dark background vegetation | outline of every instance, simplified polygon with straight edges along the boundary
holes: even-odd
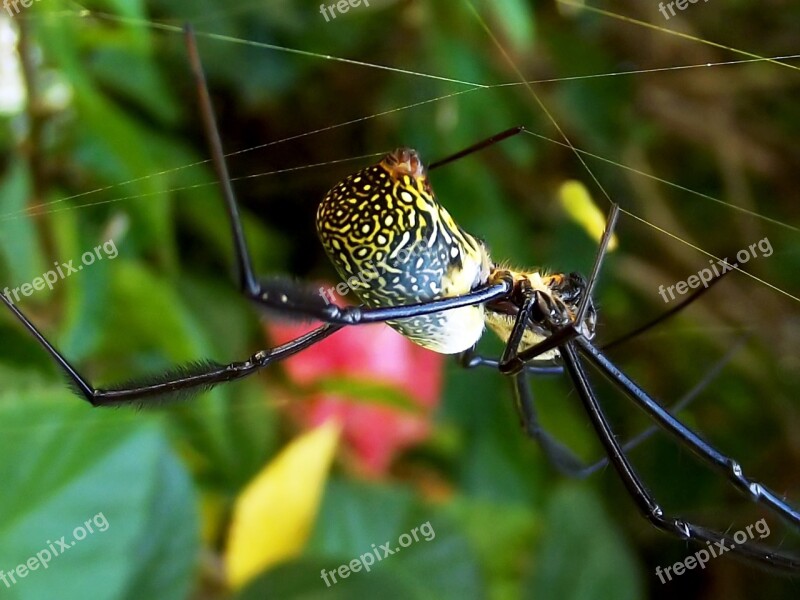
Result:
[[[231,285],[231,250],[216,186],[208,165],[172,170],[207,157],[180,34],[151,28],[148,23],[194,23],[196,30],[464,81],[493,84],[520,80],[465,3],[376,0],[326,24],[315,2],[107,1],[82,6],[43,0],[17,18],[30,102],[0,119],[0,269],[2,285],[18,285],[114,236],[121,254],[24,301],[23,307],[74,363],[98,382],[120,381],[190,359],[234,360],[266,344],[257,316]],[[663,535],[638,516],[611,469],[578,483],[557,476],[518,428],[507,382],[492,372],[464,372],[450,362],[431,440],[403,455],[381,480],[365,481],[341,466],[335,470],[311,541],[303,557],[265,576],[248,597],[356,597],[392,593],[400,581],[415,581],[416,598],[797,598],[797,583],[724,558],[662,586],[652,571],[682,559],[696,548]],[[8,570],[49,539],[103,509],[111,528],[0,596],[32,599],[57,588],[63,598],[223,598],[217,569],[232,499],[296,431],[276,406],[281,367],[182,404],[152,411],[91,410],[70,394],[38,347],[7,314],[0,319],[0,567]],[[795,296],[800,296],[798,218],[800,61],[787,60],[794,68],[763,62],[594,78],[584,76],[748,59],[744,55],[560,3],[507,0],[475,3],[481,16],[527,80],[563,79],[533,87],[574,145],[631,169],[586,157],[586,162],[610,195],[626,210],[720,257],[768,237],[775,254],[749,262],[746,270]],[[332,184],[371,158],[263,176],[272,171],[340,161],[409,144],[432,161],[517,123],[560,142],[561,136],[522,85],[475,91],[368,119],[378,113],[467,89],[466,85],[203,37],[201,49],[228,152],[301,136],[229,158],[236,185],[259,271],[335,280],[313,232],[316,203]],[[612,358],[659,400],[677,400],[746,333],[744,346],[682,418],[743,464],[747,472],[800,504],[799,301],[735,273],[679,317],[612,352]],[[497,259],[561,271],[589,271],[596,243],[562,210],[556,190],[567,179],[583,180],[604,212],[608,202],[569,148],[524,134],[434,173],[433,186],[458,223],[487,241]],[[656,291],[706,267],[708,256],[624,214],[618,228],[620,248],[608,257],[598,292],[600,341],[608,341],[668,309]],[[660,501],[671,511],[732,532],[765,517],[771,528],[768,544],[797,550],[797,533],[751,504],[662,434],[631,453],[633,460]],[[652,1],[602,3],[615,13],[769,58],[800,52],[800,4],[786,0],[697,3],[667,22]],[[546,426],[588,459],[602,452],[568,385],[557,377],[534,383]],[[427,519],[434,523],[438,537],[328,591],[318,574]],[[598,377],[597,389],[623,437],[639,431],[646,421]],[[772,223],[703,198],[700,193],[769,217]],[[662,184],[632,171],[651,173],[686,189]],[[42,204],[39,217],[19,212]],[[314,135],[301,134],[355,121]]]

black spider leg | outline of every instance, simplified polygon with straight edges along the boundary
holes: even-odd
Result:
[[[231,184],[214,112],[196,44],[191,27],[187,25],[185,29],[187,50],[196,86],[202,119],[215,171],[219,182],[230,224],[234,244],[238,283],[241,291],[247,298],[263,308],[289,316],[310,318],[333,324],[352,325],[381,322],[435,313],[443,310],[476,305],[505,297],[511,290],[511,281],[504,281],[491,285],[486,285],[461,296],[414,304],[382,308],[342,307],[328,303],[317,293],[286,279],[271,279],[260,281],[255,275],[243,230],[234,191]]]
[[[613,340],[601,347],[605,350],[621,345],[664,322],[683,310],[705,294],[732,270],[727,270],[711,280],[707,285],[695,292],[668,311]],[[467,148],[433,162],[428,167],[429,171],[439,168],[522,133],[532,133],[522,124],[502,131],[472,145]],[[499,368],[499,364],[496,360],[477,355],[473,348],[464,352],[459,355],[459,362],[466,368],[473,368],[479,366],[485,366]],[[563,372],[562,367],[557,365],[543,367],[527,364],[526,369],[529,373],[548,374],[558,374]]]
[[[731,271],[725,271],[710,281],[707,287],[698,290],[670,310],[649,321],[604,345],[602,349],[608,349],[623,344],[629,340],[655,327],[686,308],[706,293]],[[467,148],[433,162],[428,167],[429,171],[439,168],[522,133],[531,133],[525,126],[519,125],[502,131],[472,145]],[[459,354],[458,361],[464,368],[473,368],[483,366],[500,369],[500,361],[477,354],[474,347]],[[533,374],[559,374],[563,372],[563,368],[559,365],[552,365],[544,366],[528,364],[524,367],[527,372]],[[520,368],[518,364],[513,369]],[[610,231],[607,238],[610,240]]]
[[[513,375],[513,380],[515,404],[522,426],[527,435],[536,441],[540,446],[546,457],[557,470],[570,474],[578,472],[585,467],[583,463],[565,446],[559,442],[540,426],[525,369]],[[525,297],[498,364],[500,368],[508,363],[511,358],[516,355],[524,334],[528,328],[534,309],[539,308],[544,299],[539,291],[534,290],[523,282],[520,291]]]
[[[642,324],[601,346],[604,351],[620,346],[662,324],[681,312],[705,294],[723,278],[727,276],[730,271],[726,271],[710,281],[707,287],[701,288],[693,293],[673,308]],[[483,356],[477,353],[475,346],[457,355],[458,363],[463,367],[469,369],[479,367],[500,368],[500,360]],[[539,375],[563,373],[563,367],[559,365],[534,365],[527,363],[524,368],[527,373]]]
[[[705,294],[723,278],[727,276],[730,271],[726,271],[710,281],[708,287],[700,288],[671,309],[642,324],[601,346],[604,351],[620,346],[662,324],[681,312]],[[480,367],[487,367],[495,369],[500,369],[500,360],[483,356],[477,353],[475,346],[457,355],[458,363],[463,367],[469,369]],[[563,367],[559,365],[535,365],[528,363],[525,366],[525,371],[530,374],[541,375],[553,375],[563,373]]]
[[[727,276],[730,271],[726,271],[711,280],[706,287],[700,288],[678,304],[669,310],[661,314],[649,321],[631,330],[617,338],[603,345],[602,348],[605,352],[610,349],[624,344],[630,340],[637,337],[663,323],[682,311],[692,304],[709,291],[720,281]]]
[[[506,343],[502,354],[499,360],[490,359],[477,354],[474,347],[458,354],[457,361],[465,368],[475,368],[481,366],[493,367],[502,370],[517,354],[519,345],[531,320],[531,316],[535,308],[540,307],[544,300],[539,292],[532,289],[529,284],[523,281],[520,290],[524,297],[524,302],[517,315],[512,330]],[[559,365],[552,365],[542,366],[526,364],[521,368],[524,372],[541,375],[550,374],[563,374],[563,367]]]
[[[499,370],[500,360],[486,357],[476,353],[475,346],[456,355],[458,364],[466,369],[471,369],[481,367],[486,367]],[[526,373],[538,375],[556,375],[564,373],[562,365],[538,365],[526,364],[524,369]]]
[[[609,461],[607,456],[591,464],[585,463],[571,450],[540,425],[533,391],[530,386],[530,379],[521,373],[512,376],[516,403],[524,431],[539,444],[548,460],[557,471],[564,475],[575,478],[585,478],[606,466]],[[689,406],[700,394],[721,372],[743,345],[746,338],[742,337],[739,342],[733,345],[724,356],[715,363],[691,389],[669,408],[671,413],[676,414]],[[630,452],[662,429],[656,425],[651,425],[622,444],[623,451]]]
[[[550,312],[550,304],[546,296],[523,282],[519,291],[524,298],[498,364],[499,371],[514,375],[515,404],[525,432],[540,444],[545,454],[557,469],[572,474],[578,474],[586,467],[574,454],[540,427],[531,391],[525,378],[526,360],[532,360],[579,334],[578,330],[573,323],[561,329],[555,329],[552,335],[523,352],[519,352],[519,345],[532,320],[533,311],[538,309],[537,321],[549,322]],[[599,246],[591,276],[576,312],[575,321],[581,326],[588,308],[593,286],[596,280],[619,214],[618,204],[613,204],[607,221],[605,230]],[[462,355],[462,360],[469,366],[469,355]],[[483,363],[487,361],[478,357]]]
[[[105,389],[95,389],[43,335],[33,324],[3,293],[0,298],[17,318],[39,342],[66,376],[72,388],[94,406],[111,406],[179,396],[190,391],[205,391],[217,384],[246,377],[274,362],[282,360],[324,339],[342,327],[338,325],[324,325],[296,339],[273,349],[259,351],[247,360],[224,365],[209,361],[203,361],[180,367],[157,377],[149,383],[131,383]]]
[[[257,352],[247,360],[224,365],[210,361],[201,361],[179,367],[147,381],[129,383],[105,389],[97,389],[75,369],[18,308],[2,293],[0,297],[7,307],[44,348],[68,379],[74,390],[94,406],[106,406],[167,399],[205,390],[217,384],[245,377],[270,364],[297,353],[330,335],[346,324],[378,322],[400,317],[431,313],[446,309],[477,304],[502,297],[510,291],[512,283],[506,281],[474,291],[466,296],[445,299],[425,304],[364,311],[357,307],[341,309],[335,306],[321,307],[304,297],[299,300],[300,313],[304,308],[309,316],[323,316],[327,324],[297,339],[274,349]],[[204,123],[230,220],[240,286],[250,298],[273,308],[291,309],[292,303],[283,291],[273,293],[274,288],[265,290],[255,278],[238,211],[223,156],[221,144],[197,51],[196,44],[191,28],[186,26],[186,38],[190,59],[197,82]],[[272,293],[278,301],[267,300],[268,293]]]
[[[752,543],[738,544],[731,536],[693,524],[680,518],[665,515],[630,463],[617,441],[590,385],[586,374],[577,357],[576,348],[649,414],[691,448],[703,459],[727,473],[737,486],[797,524],[800,515],[765,487],[746,478],[736,462],[720,454],[677,420],[648,396],[609,362],[581,336],[559,347],[566,370],[607,453],[610,461],[642,515],[658,528],[684,539],[699,542],[713,543],[720,552],[729,552],[776,569],[795,572],[800,571],[800,557],[778,552],[770,548]]]
[[[737,546],[731,537],[675,519],[667,519],[649,494],[628,462],[603,415],[572,348],[573,340],[586,345],[602,356],[580,333],[573,324],[558,330],[544,341],[521,353],[509,352],[510,344],[506,346],[504,353],[508,359],[502,371],[515,374],[515,390],[528,394],[529,390],[520,371],[529,367],[524,363],[558,346],[563,355],[569,354],[570,373],[612,461],[645,515],[659,527],[697,541],[713,542],[725,549],[726,542],[736,553],[770,566],[795,571],[800,569],[800,558],[774,552],[767,548],[752,544]],[[585,314],[618,214],[618,206],[613,204],[599,252],[575,321],[580,325]],[[439,167],[527,130],[523,125],[502,132],[453,155],[432,163],[429,170]],[[689,305],[695,298],[689,298],[665,314],[610,343],[609,347],[616,345],[655,326]],[[542,438],[556,442],[549,445],[549,454],[564,465],[574,464],[571,452],[545,432]],[[729,359],[723,358],[703,379],[700,383],[675,405],[675,409],[687,405]],[[729,476],[738,484],[743,482],[736,476],[743,477],[737,463],[724,457],[697,438],[712,454],[705,455],[710,462],[720,458],[727,461],[722,468],[730,468]],[[492,361],[468,351],[460,356],[463,366],[500,366],[503,361]],[[532,404],[518,401],[520,415],[528,415],[528,423],[532,431],[542,432]],[[755,488],[745,488],[759,499],[767,497],[783,506],[792,513],[797,513],[758,483],[750,482]],[[653,404],[665,413],[665,417],[674,422],[691,435],[696,436],[651,399]],[[638,443],[650,435],[654,429],[650,428],[630,441],[626,446]],[[533,367],[541,372],[554,373],[558,367]],[[695,295],[699,297],[722,277],[718,277],[707,287]],[[601,461],[588,469],[595,470],[607,462]],[[635,384],[626,378],[628,383],[647,397]],[[753,494],[756,489],[760,494]]]
[[[584,478],[607,464],[605,459],[588,466],[568,448],[556,439],[540,425],[534,399],[534,395],[524,369],[513,376],[514,395],[515,403],[524,431],[539,444],[548,460],[559,471],[571,477]],[[549,307],[546,297],[523,282],[519,291],[525,299],[520,309],[498,365],[502,371],[516,355],[519,345],[536,309],[547,319]],[[691,402],[710,381],[710,377],[704,377],[700,388],[693,389],[675,405],[679,409]],[[659,429],[654,426],[636,436],[626,447],[626,450],[644,441]],[[727,361],[734,354],[731,350],[723,360]],[[718,365],[717,374],[723,365]]]
[[[744,473],[739,463],[721,453],[678,420],[629,378],[598,349],[582,337],[574,339],[576,349],[640,408],[646,412],[658,425],[671,434],[680,442],[691,449],[697,457],[725,475],[737,489],[768,508],[796,526],[800,526],[800,511],[789,504],[765,486],[748,478]]]
[[[548,460],[557,470],[570,475],[578,474],[586,467],[578,457],[540,426],[532,395],[526,375],[525,369],[513,375],[515,405],[524,432],[539,444]],[[525,297],[499,361],[492,361],[499,366],[504,365],[515,355],[525,332],[529,325],[534,308],[542,308],[538,305],[544,300],[539,291],[534,290],[523,282],[521,292]],[[480,363],[485,365],[491,361],[476,356]],[[550,374],[552,367],[541,367],[542,371]],[[462,360],[470,361],[468,355],[462,352]],[[559,372],[562,367],[555,367]]]
[[[518,347],[507,344],[504,354],[505,360],[501,360],[499,366],[500,371],[505,374],[516,374],[523,370],[526,363],[549,351],[582,335],[581,331],[583,322],[588,309],[596,282],[619,216],[620,211],[618,203],[612,203],[603,235],[600,242],[592,270],[574,317],[573,321],[562,327],[555,329],[552,334],[533,346],[522,351],[518,351]]]
[[[515,404],[522,427],[526,435],[538,443],[549,463],[559,472],[567,476],[582,478],[588,466],[569,448],[562,443],[546,430],[540,424],[530,384],[524,372],[512,375]]]
[[[514,375],[513,384],[515,403],[524,431],[540,445],[545,455],[556,470],[565,475],[576,478],[585,478],[608,464],[608,458],[603,458],[592,464],[587,464],[540,425],[535,402],[535,395],[530,386],[530,380],[521,374]],[[746,335],[739,340],[703,376],[697,384],[669,408],[670,412],[675,414],[689,406],[719,374],[743,345]],[[675,308],[639,326],[603,347],[603,350],[625,342],[663,323],[694,302],[723,277],[726,273],[716,278],[709,284],[709,288],[703,288],[694,293]],[[459,363],[463,368],[491,367],[499,370],[500,360],[491,359],[475,354],[474,348],[457,355]],[[657,425],[653,425],[634,436],[622,446],[625,451],[629,451],[646,441],[660,429]],[[523,372],[529,375],[547,375],[563,373],[563,366],[539,366],[527,364]]]
[[[501,360],[496,364],[503,374],[516,374],[526,369],[530,361],[541,355],[578,336],[588,309],[596,282],[619,216],[620,211],[618,203],[612,203],[604,231],[599,244],[591,274],[588,280],[573,321],[567,325],[556,330],[542,341],[523,351],[519,352],[519,344],[535,304],[542,300],[540,310],[547,316],[547,304],[544,297],[528,294],[523,308],[519,312],[510,336],[507,342]],[[474,145],[452,156],[436,162],[433,166],[440,166],[526,130],[522,125],[500,133]],[[476,355],[470,350],[460,356],[462,364],[469,367],[481,364],[491,364],[491,360]],[[543,367],[540,372],[554,373],[557,368]]]
[[[501,297],[512,287],[509,281],[491,286],[487,286],[466,296],[445,299],[427,304],[369,311],[353,308],[331,310],[325,325],[297,339],[276,348],[257,352],[247,360],[224,365],[209,361],[202,361],[179,367],[147,382],[125,384],[107,389],[97,389],[71,365],[20,310],[2,293],[0,297],[9,309],[47,351],[65,375],[74,389],[94,406],[108,406],[175,397],[187,392],[206,390],[217,384],[245,377],[270,364],[288,357],[308,347],[330,335],[346,324],[383,321],[398,317],[432,313],[445,309],[477,304]],[[266,296],[254,275],[231,185],[222,154],[221,145],[197,52],[196,45],[191,29],[186,27],[187,44],[200,95],[206,132],[215,157],[214,162],[226,202],[234,241],[241,288],[248,292],[256,290]],[[285,308],[291,304],[281,292],[278,296],[278,306]],[[315,306],[310,312],[318,312]]]
[[[428,165],[428,171],[434,170],[441,167],[484,149],[523,132],[528,130],[523,126],[516,126],[500,132],[476,143],[467,148],[433,162]]]

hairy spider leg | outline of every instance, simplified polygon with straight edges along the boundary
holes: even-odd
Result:
[[[513,376],[513,390],[517,410],[523,430],[540,445],[547,459],[556,470],[566,476],[581,479],[589,476],[607,465],[609,461],[607,456],[602,458],[591,464],[584,463],[574,452],[559,441],[540,424],[536,407],[535,396],[531,387],[531,379],[526,376],[527,371]],[[724,356],[711,366],[699,381],[668,409],[670,413],[676,414],[688,407],[722,371],[744,344],[745,336],[733,345]],[[654,424],[635,435],[621,446],[627,452],[639,446],[662,429],[658,425]]]
[[[386,321],[391,319],[429,314],[444,310],[479,304],[505,296],[512,289],[509,281],[501,281],[483,287],[463,296],[392,308],[364,309],[357,307],[325,307],[302,291],[295,300],[288,297],[290,291],[278,280],[258,281],[254,274],[231,184],[228,176],[221,144],[192,29],[186,26],[186,37],[188,52],[197,84],[204,124],[229,216],[240,286],[249,298],[268,307],[317,318],[326,324],[292,341],[272,349],[259,351],[246,360],[225,365],[209,360],[202,360],[179,366],[161,374],[104,388],[95,388],[46,338],[12,301],[0,292],[0,299],[52,358],[67,379],[73,390],[94,406],[150,403],[183,398],[209,389],[215,385],[248,376],[270,365],[305,349],[327,337],[345,325]]]
[[[642,481],[617,441],[590,385],[586,374],[577,356],[578,351],[588,359],[622,391],[661,425],[694,451],[698,457],[725,473],[737,488],[794,524],[800,524],[800,513],[766,487],[746,477],[737,462],[721,454],[671,415],[628,378],[586,340],[580,336],[560,346],[566,369],[615,470],[642,515],[659,529],[695,543],[712,543],[746,559],[780,571],[800,572],[800,557],[776,551],[768,547],[750,542],[739,544],[729,535],[699,526],[683,519],[666,515]]]
[[[566,371],[606,451],[609,460],[642,514],[658,528],[688,540],[726,544],[731,552],[776,569],[793,572],[800,571],[800,557],[776,551],[761,545],[752,543],[738,544],[727,534],[701,527],[683,519],[666,516],[634,470],[616,439],[590,385],[585,371],[578,358],[578,352],[604,375],[661,427],[691,449],[699,459],[724,474],[738,490],[795,526],[800,526],[800,512],[767,487],[747,477],[739,463],[721,453],[673,416],[629,378],[596,348],[586,336],[583,320],[591,305],[591,293],[599,277],[600,269],[619,215],[619,206],[613,202],[592,269],[573,321],[564,327],[559,323],[551,325],[552,335],[541,342],[521,352],[517,351],[522,329],[526,326],[539,292],[531,288],[519,290],[526,296],[499,364],[501,372],[520,377],[526,362],[557,347]],[[519,396],[518,405],[536,439],[550,440],[535,429],[536,415],[530,411],[532,404],[525,404],[525,396]],[[545,442],[552,458],[563,463],[567,470],[579,467],[560,444],[549,445]],[[552,316],[545,310],[542,314],[546,320]],[[522,390],[517,383],[517,393]]]

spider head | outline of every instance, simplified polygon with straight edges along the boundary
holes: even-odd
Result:
[[[580,303],[585,294],[586,281],[579,273],[545,275],[534,271],[516,271],[502,267],[495,267],[490,276],[489,281],[496,282],[502,279],[510,279],[513,287],[511,293],[503,299],[487,303],[485,315],[486,325],[498,335],[504,342],[508,340],[518,316],[531,292],[536,292],[536,300],[520,345],[521,350],[531,347],[542,341],[556,330],[575,321]],[[579,326],[582,335],[589,339],[594,338],[597,314],[590,298],[586,314]],[[549,360],[559,357],[559,351],[554,349],[539,356],[536,360]]]
[[[564,275],[558,274],[550,275],[546,280],[554,298],[557,298],[566,311],[564,318],[574,320],[577,316],[577,311],[586,291],[586,280],[581,274],[575,272]],[[578,325],[583,335],[588,339],[592,339],[595,333],[597,314],[592,299],[588,298],[588,305],[583,322]]]

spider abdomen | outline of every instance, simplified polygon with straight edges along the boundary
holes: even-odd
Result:
[[[326,194],[317,210],[317,231],[324,248],[339,274],[367,306],[380,307],[404,305],[464,294],[486,282],[491,262],[482,244],[455,224],[448,212],[436,201],[418,156],[413,150],[401,148],[388,155],[380,162],[344,179]],[[475,306],[390,322],[389,325],[419,345],[444,353],[455,353],[470,347],[479,339],[483,329],[483,307]]]

